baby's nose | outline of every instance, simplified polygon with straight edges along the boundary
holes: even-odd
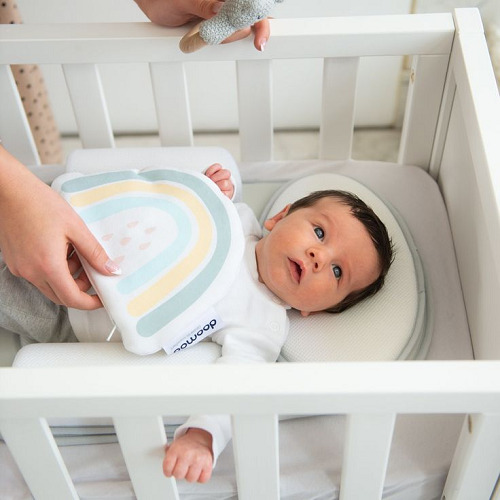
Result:
[[[317,271],[321,270],[324,264],[324,251],[323,253],[320,249],[314,248],[312,248],[308,250],[308,254],[312,262],[313,271]]]

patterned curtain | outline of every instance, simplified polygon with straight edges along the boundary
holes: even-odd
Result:
[[[47,91],[41,70],[37,65],[13,65],[11,68],[16,82],[37,148],[42,164],[62,163],[63,157],[59,130],[52,113]],[[15,0],[0,0],[0,24],[18,24],[23,22]]]

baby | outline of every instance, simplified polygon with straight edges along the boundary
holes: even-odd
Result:
[[[264,237],[253,215],[246,205],[237,204],[246,238],[245,256],[235,284],[228,295],[226,310],[221,311],[227,326],[211,338],[222,346],[222,355],[217,362],[237,362],[276,361],[288,330],[286,308],[295,308],[305,317],[317,311],[340,312],[379,291],[392,261],[392,245],[385,226],[371,209],[355,195],[341,191],[328,190],[314,193],[287,206],[265,222],[264,227],[268,232]],[[164,475],[190,481],[205,482],[209,480],[217,457],[231,438],[229,416],[193,416],[177,430],[173,442],[166,449],[163,465]],[[228,173],[218,165],[214,165],[206,172],[229,197],[233,192]]]

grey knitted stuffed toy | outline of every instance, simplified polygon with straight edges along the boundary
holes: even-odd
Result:
[[[253,25],[258,21],[267,17],[276,3],[280,3],[285,0],[226,0],[217,14],[217,15],[210,19],[202,21],[181,39],[180,46],[182,51],[188,53],[193,52],[207,45],[214,45],[219,44],[235,32],[239,30]]]

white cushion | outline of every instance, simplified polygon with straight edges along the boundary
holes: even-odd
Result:
[[[52,186],[76,211],[112,259],[119,263],[122,269],[121,276],[103,276],[81,258],[83,266],[110,317],[116,325],[127,350],[137,354],[151,354],[162,349],[171,354],[186,342],[190,344],[209,334],[217,320],[212,310],[214,304],[226,296],[240,266],[244,248],[244,239],[240,220],[235,206],[210,179],[200,172],[169,168],[156,167],[84,174],[79,172],[66,173],[55,179]],[[80,329],[69,311],[76,337],[81,341]]]
[[[369,189],[359,182],[346,176],[332,173],[318,173],[292,181],[277,192],[264,210],[261,221],[278,212],[287,204],[318,190],[329,189],[345,190],[357,195],[374,210],[385,224],[394,244],[395,258],[382,289],[374,296],[339,314],[318,313],[303,319],[297,311],[290,312],[290,333],[282,352],[282,361],[329,361],[410,359],[420,355],[421,338],[426,334],[426,306],[424,277],[420,261],[409,231],[396,212]]]
[[[213,147],[154,147],[152,148],[116,148],[82,149],[73,151],[68,157],[66,171],[87,174],[119,170],[154,168],[175,168],[190,171],[202,172],[215,163],[219,163],[231,172],[232,179],[235,186],[235,194],[234,201],[241,201],[241,179],[238,167],[232,155],[225,148]]]

